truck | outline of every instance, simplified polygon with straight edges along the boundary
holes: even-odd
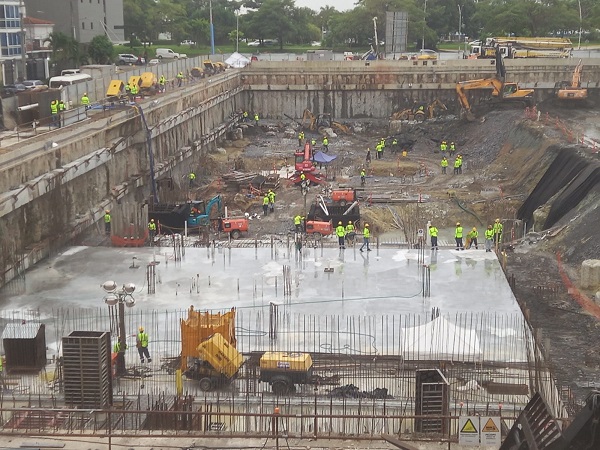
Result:
[[[243,357],[241,353],[219,333],[215,333],[214,335],[199,344],[196,349],[198,353],[197,358],[193,359],[183,374],[188,378],[194,380],[198,380],[200,389],[204,391],[209,391],[228,384],[236,377],[243,363]]]
[[[486,39],[485,42],[478,40],[470,43],[470,59],[478,59],[487,58],[492,59],[496,57],[496,52],[499,52],[503,57],[514,58],[569,58],[573,49],[572,42],[567,38],[543,37],[492,37]]]
[[[260,381],[267,383],[271,386],[272,392],[276,395],[288,395],[295,392],[297,385],[307,384],[311,383],[313,372],[313,360],[309,353],[266,352],[261,357],[259,361],[260,373]]]
[[[225,232],[229,234],[232,239],[237,239],[242,236],[242,234],[248,231],[249,227],[249,222],[247,217],[240,218],[218,218],[218,230],[221,232]]]
[[[165,234],[182,233],[186,226],[190,232],[198,231],[202,227],[207,227],[213,220],[218,220],[222,213],[222,200],[219,194],[207,202],[195,200],[174,204],[150,204],[148,215],[149,220],[153,219],[157,224],[157,230],[159,234]]]

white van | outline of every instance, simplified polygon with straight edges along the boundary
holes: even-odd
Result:
[[[157,48],[156,51],[156,57],[159,59],[186,59],[187,55],[183,53],[179,53],[173,52],[173,50],[166,48]]]
[[[84,74],[80,73],[81,74],[75,74],[62,76],[58,76],[50,78],[49,83],[49,88],[60,88],[64,86],[67,86],[92,80],[92,76],[88,74]]]
[[[81,73],[80,69],[65,69],[61,71],[61,76],[77,74]]]

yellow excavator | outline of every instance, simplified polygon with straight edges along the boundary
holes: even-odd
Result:
[[[581,87],[581,75],[583,66],[582,64],[582,60],[580,60],[574,70],[571,82],[565,81],[559,82],[557,86],[557,91],[556,95],[558,99],[570,101],[573,100],[583,100],[587,99],[588,93],[587,89]]]
[[[413,109],[409,108],[393,113],[389,120],[414,120],[421,123],[427,119],[432,119],[437,116],[439,116],[442,111],[447,111],[446,105],[438,99],[435,99],[432,103],[426,106],[421,105],[414,108]]]
[[[301,127],[313,131],[317,131],[321,132],[321,128],[331,128],[335,131],[341,132],[347,134],[352,134],[352,129],[344,124],[332,120],[331,114],[327,113],[321,113],[316,116],[309,110],[305,108],[303,115]]]
[[[492,89],[492,99],[503,102],[518,102],[530,107],[533,103],[534,99],[533,97],[534,93],[534,89],[521,89],[516,83],[504,82],[506,73],[502,56],[498,50],[496,53],[496,76],[492,78],[472,80],[457,83],[456,90],[461,108],[461,117],[465,117],[470,121],[475,120],[467,95],[468,90]]]

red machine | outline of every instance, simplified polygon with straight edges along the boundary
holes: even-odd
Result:
[[[352,203],[357,200],[356,190],[352,189],[338,189],[332,191],[331,196],[333,202],[342,206],[344,206],[347,204]]]
[[[219,231],[225,232],[229,233],[232,239],[236,239],[240,237],[243,232],[247,232],[249,227],[249,222],[247,218],[219,218]]]
[[[290,178],[294,184],[299,184],[301,181],[301,174],[304,173],[306,179],[315,184],[320,184],[325,181],[324,177],[317,171],[312,159],[312,151],[310,143],[306,142],[303,151],[294,153],[295,157],[295,173]]]
[[[304,172],[305,174],[316,171],[316,168],[312,160],[311,147],[310,143],[306,142],[304,148],[304,150],[299,152],[295,152],[295,170],[299,172]]]
[[[317,239],[323,236],[331,235],[333,232],[333,227],[331,221],[326,222],[322,221],[306,221],[306,233],[311,234]]]

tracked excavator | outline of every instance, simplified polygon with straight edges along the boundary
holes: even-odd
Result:
[[[563,81],[558,83],[556,95],[558,99],[570,101],[573,100],[583,100],[587,99],[588,93],[587,89],[581,87],[581,75],[583,66],[582,64],[582,60],[580,60],[574,70],[571,82]]]
[[[533,105],[533,100],[534,89],[520,89],[516,83],[505,82],[506,71],[501,53],[496,51],[496,73],[495,77],[482,79],[472,80],[457,83],[456,90],[461,108],[461,117],[466,117],[470,122],[476,119],[471,110],[471,106],[468,99],[467,91],[471,90],[492,89],[492,100],[502,102],[517,102],[529,106]]]

